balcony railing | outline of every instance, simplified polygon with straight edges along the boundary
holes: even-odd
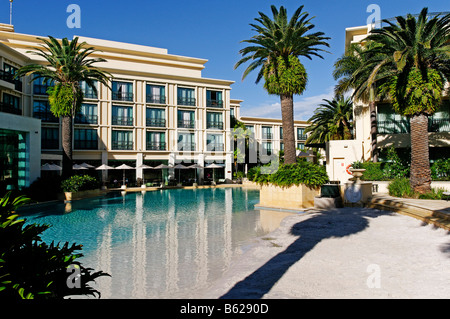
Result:
[[[147,103],[164,104],[166,103],[166,99],[165,96],[155,95],[147,95],[146,97],[146,101]]]
[[[94,150],[98,149],[98,141],[96,140],[74,140],[74,149],[81,150]]]
[[[133,101],[134,96],[133,93],[129,92],[121,92],[113,91],[112,94],[112,99],[118,101]]]
[[[410,133],[410,124],[408,120],[395,121],[391,120],[386,120],[388,121],[377,121],[377,130],[378,134],[403,134]]]
[[[15,90],[20,91],[22,91],[22,81],[18,79],[16,79],[13,77],[15,76],[10,73],[0,70],[0,79],[13,84],[15,85]]]
[[[273,134],[271,133],[263,133],[262,135],[262,139],[272,139]]]
[[[195,98],[179,97],[178,98],[178,105],[195,106],[196,104],[196,100]]]
[[[123,141],[112,141],[112,149],[115,150],[133,150],[133,142]]]
[[[34,111],[33,116],[35,118],[41,119],[42,122],[54,123],[58,123],[59,121],[60,120],[56,117],[50,112],[48,112]]]
[[[223,122],[221,121],[207,121],[207,129],[216,129],[223,130]]]
[[[149,150],[154,150],[161,151],[166,150],[166,143],[164,142],[147,142],[146,145],[146,149]]]
[[[44,149],[59,149],[59,141],[57,140],[49,140],[43,139],[41,142],[41,148]]]
[[[224,151],[224,144],[222,143],[209,143],[211,144],[207,144],[207,151]]]
[[[178,143],[178,150],[181,151],[195,151],[195,143]]]
[[[303,134],[299,134],[301,135],[298,135],[298,140],[306,140],[307,139],[307,135]]]
[[[429,119],[428,126],[428,131],[431,132],[450,132],[450,119],[446,118],[448,119]]]
[[[133,126],[133,117],[121,116],[113,116],[112,119],[112,125]]]
[[[87,99],[98,99],[98,94],[94,92],[83,92],[83,97]]]
[[[78,114],[75,118],[75,124],[98,124],[98,116],[96,115],[91,115]]]
[[[223,100],[207,100],[207,107],[214,107],[223,108]]]
[[[195,128],[195,121],[189,120],[178,120],[178,128],[188,128],[192,129]]]
[[[11,114],[22,115],[22,110],[13,106],[14,105],[7,104],[3,102],[0,102],[0,112],[10,113]]]
[[[163,119],[147,118],[146,121],[146,125],[150,127],[166,127],[166,121],[167,120]]]

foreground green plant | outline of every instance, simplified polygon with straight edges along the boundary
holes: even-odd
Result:
[[[319,187],[328,181],[328,176],[324,167],[307,161],[301,161],[295,164],[282,164],[274,174],[261,174],[260,168],[252,172],[253,181],[262,185],[270,183],[277,186],[284,187],[289,187],[295,185],[300,185],[302,184],[314,188]]]
[[[10,198],[11,193],[7,193],[0,201],[0,299],[62,299],[69,296],[80,295],[90,295],[100,297],[100,292],[88,285],[100,276],[111,276],[101,271],[95,272],[90,268],[85,268],[77,259],[84,256],[80,253],[74,253],[81,250],[82,246],[75,243],[71,245],[67,242],[62,245],[53,242],[49,245],[42,241],[41,234],[51,226],[47,225],[30,224],[26,226],[26,221],[15,214],[15,210],[29,200],[22,196],[14,199]]]

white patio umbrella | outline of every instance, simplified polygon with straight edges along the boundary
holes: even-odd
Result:
[[[81,164],[79,165],[86,168],[88,169],[93,168],[94,168],[94,166],[84,162]]]
[[[74,164],[73,167],[74,170],[87,170],[88,168],[78,164]]]
[[[114,169],[114,167],[106,165],[107,164],[102,164],[102,165],[94,169],[99,170],[105,170]]]
[[[55,164],[51,164],[47,163],[41,166],[41,168],[42,171],[58,171],[63,169],[59,166]]]
[[[225,165],[221,165],[213,163],[214,164],[210,164],[204,167],[208,168],[212,168],[213,170],[213,181],[215,181],[215,169],[218,168],[223,168],[224,166]]]
[[[176,169],[187,169],[189,168],[185,166],[180,163],[181,164],[177,164],[176,166],[173,167]],[[179,172],[179,184],[180,182],[180,178],[181,172]]]
[[[125,185],[125,170],[130,169],[134,169],[134,168],[128,165],[124,164],[123,164],[119,166],[114,169],[122,169],[123,171],[123,185]]]

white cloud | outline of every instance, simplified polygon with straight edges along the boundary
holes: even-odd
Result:
[[[310,118],[313,114],[315,109],[319,106],[319,104],[323,103],[323,99],[327,99],[331,100],[334,96],[334,87],[328,87],[324,93],[318,95],[306,97],[302,97],[294,96],[294,120],[306,120]],[[241,116],[257,117],[272,118],[281,119],[281,106],[280,101],[276,103],[269,103],[257,106],[247,106],[241,107],[240,114],[241,112]]]

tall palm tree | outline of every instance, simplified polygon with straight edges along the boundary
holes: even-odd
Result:
[[[320,104],[318,108],[315,111],[312,117],[307,121],[312,124],[305,129],[305,133],[309,133],[306,143],[324,143],[331,140],[345,140],[353,138],[353,103],[351,98],[345,98],[342,96],[336,96],[331,100],[323,99],[324,103]]]
[[[386,79],[386,83],[382,87],[382,91],[387,93],[396,112],[410,118],[411,134],[411,185],[414,190],[420,192],[430,191],[431,175],[429,160],[428,117],[434,113],[441,103],[441,95],[445,84],[450,78],[450,14],[428,18],[428,9],[424,7],[417,18],[409,14],[405,17],[396,17],[396,24],[386,20],[382,21],[388,25],[380,29],[372,30],[366,40],[380,44],[369,52],[383,56],[372,70],[370,83],[382,79]],[[379,73],[383,73],[383,76],[375,77]]]
[[[264,77],[265,81],[264,88],[271,94],[279,95],[281,104],[285,163],[290,164],[296,163],[295,136],[294,130],[293,99],[294,94],[302,94],[305,89],[307,81],[307,73],[299,58],[301,56],[310,59],[314,56],[324,58],[318,53],[324,50],[319,46],[329,46],[327,37],[321,32],[309,32],[315,27],[311,22],[308,12],[302,12],[304,6],[300,6],[288,21],[287,10],[282,6],[278,10],[273,4],[271,7],[273,19],[259,11],[259,17],[254,19],[259,24],[250,24],[257,33],[251,39],[241,41],[251,44],[238,52],[243,56],[235,65],[235,69],[246,62],[251,61],[245,70],[242,78],[245,79],[250,72],[259,69],[256,80],[257,84]]]
[[[49,35],[49,39],[39,39],[44,43],[41,47],[29,52],[45,59],[48,65],[38,64],[32,64],[22,67],[17,73],[17,77],[25,75],[33,75],[31,82],[42,77],[45,82],[55,85],[48,91],[50,105],[52,113],[57,117],[61,117],[62,121],[63,170],[62,174],[66,177],[72,175],[73,144],[72,146],[73,127],[72,122],[74,117],[79,110],[83,99],[83,94],[79,83],[83,81],[96,92],[95,80],[108,86],[108,78],[109,74],[100,70],[93,66],[95,63],[107,61],[101,58],[90,58],[91,53],[96,52],[93,47],[88,47],[86,43],[78,43],[78,36],[71,41],[66,38],[62,39],[61,42]]]

